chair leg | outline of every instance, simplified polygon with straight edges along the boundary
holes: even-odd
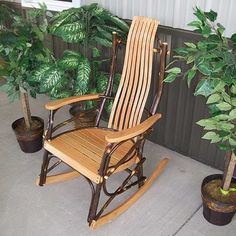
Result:
[[[139,168],[137,170],[137,179],[139,180],[144,177],[143,172],[143,164],[141,164]],[[138,187],[140,188],[144,185],[144,181],[142,181],[138,183]]]
[[[39,182],[39,186],[43,186],[45,184],[46,180],[47,171],[50,159],[49,154],[50,153],[46,150],[45,150],[43,158],[43,162],[41,168],[40,178]]]
[[[88,219],[89,225],[91,225],[96,216],[100,197],[102,185],[102,183],[96,185],[95,193],[93,194],[92,199],[89,210]]]

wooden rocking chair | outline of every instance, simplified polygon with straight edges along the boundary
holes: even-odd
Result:
[[[48,103],[45,107],[50,111],[48,126],[45,132],[45,140],[44,144],[45,152],[40,175],[37,180],[37,184],[41,186],[45,184],[57,182],[70,179],[82,175],[88,182],[92,190],[92,195],[88,218],[89,227],[95,228],[111,220],[119,215],[131,206],[151,185],[167,164],[168,159],[163,159],[158,165],[152,174],[147,180],[143,173],[143,164],[145,160],[143,156],[143,148],[146,135],[152,130],[152,126],[161,118],[161,114],[156,112],[162,93],[167,47],[167,43],[162,43],[158,40],[158,47],[154,48],[155,37],[159,21],[143,17],[134,17],[130,29],[127,41],[124,65],[120,84],[114,100],[112,109],[107,128],[103,128],[99,127],[100,118],[106,101],[112,98],[112,88],[116,63],[118,45],[123,42],[119,40],[116,33],[113,33],[113,46],[112,61],[109,80],[107,89],[104,95],[98,94],[87,95],[71,97]],[[64,125],[72,121],[72,118],[53,127],[54,116],[57,110],[66,105],[87,100],[96,100],[100,101],[95,127],[75,129],[62,133],[53,137],[53,132]],[[150,110],[145,109],[145,105],[149,92],[152,74],[153,54],[160,53],[159,81],[159,85]],[[124,192],[136,184],[139,188],[131,197],[118,207],[103,215],[105,209],[116,196]],[[114,192],[108,192],[106,182],[111,176],[120,171],[125,171],[129,174],[122,182],[120,186]],[[73,170],[69,172],[56,175],[47,176],[48,172],[62,162],[70,166]],[[101,191],[107,195],[108,199],[102,207],[98,209]],[[60,160],[49,168],[49,162],[52,157],[56,157]],[[149,118],[142,122],[141,121],[144,111],[147,111]],[[132,178],[133,182],[129,183]]]

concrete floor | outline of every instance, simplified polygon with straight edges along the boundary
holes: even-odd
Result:
[[[5,94],[0,93],[0,172],[0,236],[85,236],[89,235],[102,236],[139,236],[143,235],[150,236],[167,236],[171,235],[184,236],[220,236],[224,235],[231,236],[236,236],[236,216],[230,225],[222,227],[212,225],[205,221],[202,214],[200,191],[201,181],[207,174],[220,172],[216,170],[182,155],[150,142],[146,142],[145,151],[147,158],[145,165],[145,172],[148,176],[157,162],[164,157],[168,157],[170,161],[165,171],[139,201],[126,212],[112,222],[92,232],[88,227],[86,220],[90,197],[90,190],[83,178],[79,178],[68,182],[41,187],[37,187],[34,183],[36,177],[39,173],[43,151],[32,154],[24,154],[19,148],[11,128],[11,123],[21,116],[19,101],[9,105]],[[39,96],[37,100],[31,100],[32,114],[42,117],[46,120],[47,112],[43,109],[43,105],[48,99],[44,96]],[[57,115],[61,119],[67,115],[66,110]]]

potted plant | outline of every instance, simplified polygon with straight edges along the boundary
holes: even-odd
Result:
[[[101,71],[101,64],[109,60],[101,58],[101,51],[99,47],[112,47],[112,32],[116,31],[121,38],[125,38],[129,28],[125,22],[112,14],[107,10],[95,4],[87,5],[78,8],[72,8],[58,13],[50,20],[50,30],[51,34],[58,36],[65,42],[78,44],[80,48],[78,51],[66,50],[61,58],[55,59],[53,63],[46,63],[37,69],[34,77],[39,81],[41,92],[46,93],[53,99],[63,98],[71,96],[82,95],[88,93],[102,93],[105,91],[108,79],[108,73]],[[79,117],[89,115],[93,117],[92,123],[94,123],[96,112],[94,108],[95,104],[90,102],[86,102],[77,106],[72,107],[71,111],[76,114],[79,109],[81,116]],[[119,74],[117,74],[115,80],[115,85],[119,85]],[[89,112],[81,112],[81,110],[89,110]],[[108,111],[110,106],[108,103],[107,109]]]
[[[208,140],[212,143],[217,143],[219,148],[229,154],[226,157],[225,167],[223,175],[212,175],[205,178],[202,183],[203,215],[210,222],[217,225],[224,225],[230,222],[236,211],[236,181],[233,177],[233,172],[235,168],[236,158],[236,64],[236,59],[235,55],[236,45],[236,34],[232,35],[231,40],[228,40],[224,35],[225,28],[219,23],[216,23],[217,13],[213,11],[205,12],[196,7],[193,12],[197,19],[188,24],[194,27],[197,32],[201,34],[201,40],[196,43],[190,42],[185,42],[185,47],[176,49],[176,59],[171,64],[172,69],[166,68],[167,75],[165,82],[169,83],[173,81],[178,77],[185,79],[189,87],[196,74],[200,76],[194,93],[195,97],[200,95],[206,97],[206,101],[209,111],[209,117],[202,119],[196,123],[203,127],[206,132],[202,138]],[[187,71],[183,73],[180,67],[172,65],[179,60],[189,67]]]
[[[44,122],[40,117],[31,116],[28,95],[28,91],[34,99],[38,90],[38,82],[34,80],[32,75],[34,70],[42,63],[44,63],[50,55],[49,51],[44,46],[44,39],[47,29],[46,8],[42,5],[41,9],[35,9],[27,11],[26,19],[18,12],[6,6],[1,5],[0,30],[0,57],[4,66],[0,66],[1,74],[5,76],[6,82],[1,86],[1,90],[3,90],[7,93],[8,97],[11,102],[19,98],[21,99],[22,109],[24,117],[13,122],[12,127],[16,135],[22,151],[27,152],[36,152],[42,148],[42,135],[44,126]],[[10,21],[10,25],[6,26],[5,21]]]

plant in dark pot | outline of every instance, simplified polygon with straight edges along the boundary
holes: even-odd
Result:
[[[185,79],[189,87],[196,74],[200,78],[197,82],[194,95],[197,96],[201,95],[205,97],[209,112],[209,116],[197,122],[197,124],[203,127],[205,132],[203,139],[210,140],[211,143],[217,143],[218,147],[226,152],[225,167],[223,174],[211,175],[205,178],[202,183],[203,215],[209,222],[218,225],[224,225],[230,223],[236,211],[236,181],[233,177],[233,173],[235,168],[236,158],[236,78],[236,59],[235,55],[236,45],[236,34],[232,35],[231,40],[228,40],[224,35],[225,28],[220,24],[216,23],[217,13],[213,11],[205,12],[198,8],[194,8],[194,14],[197,19],[190,23],[202,37],[197,43],[190,42],[186,42],[184,47],[175,49],[176,59],[169,66],[166,71],[167,75],[165,82],[172,82],[178,77]],[[182,72],[180,66],[172,66],[177,62],[181,62],[188,66],[187,72]]]
[[[66,50],[61,58],[55,60],[54,63],[46,63],[39,68],[35,74],[35,78],[41,83],[41,92],[46,93],[53,99],[64,98],[71,96],[82,95],[90,93],[104,93],[108,80],[108,73],[101,69],[108,60],[101,53],[101,47],[108,48],[112,46],[112,31],[117,32],[120,38],[125,38],[129,28],[125,22],[112,14],[107,10],[95,4],[83,6],[79,8],[72,8],[58,13],[50,20],[50,33],[62,39],[66,43],[79,45],[78,50]],[[79,124],[87,126],[94,125],[96,114],[96,103],[86,102],[85,103],[75,104],[70,110],[73,115],[79,114],[78,118]],[[115,75],[115,85],[119,85],[119,74]],[[107,110],[112,106],[108,103]]]
[[[6,92],[10,101],[20,98],[24,117],[13,122],[12,127],[16,135],[22,151],[29,153],[39,151],[42,147],[42,137],[44,125],[44,121],[40,117],[31,116],[28,94],[28,91],[32,97],[35,97],[38,90],[38,82],[34,80],[32,76],[33,72],[40,64],[45,62],[50,55],[49,51],[44,46],[43,40],[47,30],[46,10],[44,6],[39,10],[34,9],[27,11],[26,17],[23,17],[19,12],[1,4],[0,31],[0,57],[4,65],[0,69],[5,81],[0,89]],[[11,24],[6,24],[7,20]]]

